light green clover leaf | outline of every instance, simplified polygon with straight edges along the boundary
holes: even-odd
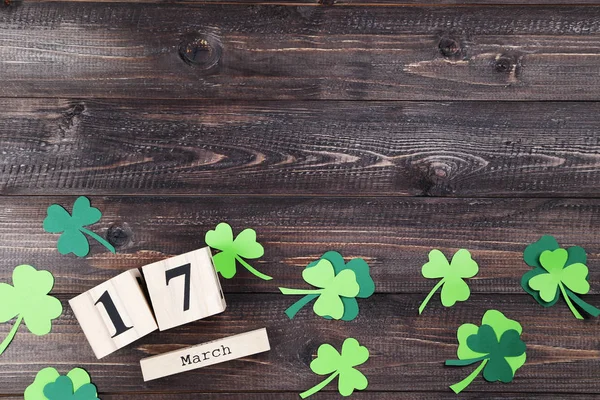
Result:
[[[432,279],[442,278],[433,288],[419,307],[419,314],[421,314],[434,293],[442,286],[440,297],[442,304],[446,307],[451,307],[458,301],[464,301],[468,299],[470,295],[470,289],[464,279],[474,277],[478,272],[478,264],[472,259],[469,251],[465,249],[460,249],[454,254],[450,263],[440,250],[434,249],[429,252],[429,261],[422,268],[422,274],[425,278]]]
[[[59,317],[63,310],[61,302],[53,296],[48,295],[54,284],[54,278],[50,272],[42,270],[38,271],[30,265],[21,265],[14,268],[12,277],[14,286],[4,283],[0,283],[0,324],[17,317],[17,319],[7,338],[0,344],[0,354],[2,354],[13,339],[22,321],[32,333],[39,336],[47,334],[51,331],[51,321]]]
[[[314,394],[322,389],[334,379],[339,376],[338,383],[338,391],[343,396],[350,396],[356,390],[365,390],[368,384],[368,381],[364,374],[354,367],[364,364],[369,359],[369,352],[367,348],[360,345],[356,339],[352,338],[347,338],[342,345],[342,349],[341,354],[332,346],[328,344],[322,344],[317,351],[317,358],[311,362],[310,367],[312,371],[319,375],[326,375],[331,374],[327,379],[310,389],[300,394],[302,399]]]
[[[100,243],[113,253],[115,253],[114,247],[99,235],[84,227],[99,222],[102,215],[99,209],[92,207],[88,198],[84,196],[81,196],[75,200],[71,214],[63,207],[57,204],[53,204],[47,208],[47,216],[43,222],[43,227],[46,232],[53,233],[62,233],[58,240],[57,247],[60,254],[65,254],[72,253],[80,257],[84,257],[89,253],[90,247],[85,234],[89,235]]]
[[[358,316],[359,310],[358,303],[356,298],[366,298],[371,296],[375,290],[375,285],[373,280],[370,275],[369,265],[361,258],[353,258],[346,264],[341,254],[335,251],[328,251],[317,260],[308,264],[304,270],[312,268],[320,265],[321,261],[326,260],[332,264],[336,276],[345,270],[349,270],[355,273],[356,278],[356,282],[359,286],[358,294],[352,297],[342,296],[340,298],[343,304],[343,315],[340,319],[346,321],[352,320]],[[290,306],[285,312],[291,320],[299,310],[307,304],[316,299],[321,295],[318,291],[307,291],[283,288],[279,288],[283,294],[301,294],[308,293],[302,298]],[[333,319],[329,314],[322,316],[327,319]]]
[[[305,290],[279,288],[283,294],[317,294],[318,297],[313,307],[314,312],[319,316],[328,317],[339,320],[344,314],[344,304],[341,297],[354,297],[359,293],[360,289],[355,272],[350,269],[345,269],[336,274],[333,264],[328,259],[322,259],[313,267],[304,269],[302,273],[303,279],[311,285],[321,289]]]
[[[49,384],[57,381],[57,379],[61,376],[55,368],[47,367],[38,372],[33,383],[27,387],[24,393],[24,400],[52,400],[44,395],[44,388]],[[84,370],[80,368],[74,368],[66,375],[71,381],[72,391],[77,391],[84,386],[92,384],[89,374]],[[95,386],[93,384],[94,394],[97,395]],[[86,390],[91,392],[90,388]]]
[[[264,249],[262,245],[256,241],[256,232],[252,229],[244,229],[234,240],[232,228],[228,223],[219,223],[214,230],[208,231],[205,236],[205,241],[207,245],[216,250],[221,251],[213,256],[213,261],[216,269],[224,278],[229,279],[234,277],[237,271],[236,262],[240,263],[249,271],[256,276],[264,280],[270,280],[273,278],[260,272],[246,262],[243,258],[252,259],[256,259],[262,257],[264,253]]]
[[[516,372],[526,362],[526,346],[520,338],[522,327],[518,322],[507,318],[499,310],[489,310],[483,315],[481,328],[471,324],[462,324],[457,331],[457,338],[459,342],[457,353],[459,360],[447,360],[445,365],[456,366],[466,366],[481,361],[480,365],[466,378],[450,387],[455,393],[459,393],[467,387],[483,369],[483,377],[488,381],[500,381],[506,383],[512,381]]]
[[[570,247],[566,249],[560,248],[555,238],[546,234],[536,242],[529,245],[524,252],[524,261],[535,269],[524,274],[521,280],[521,286],[528,293],[540,304],[545,307],[549,307],[555,304],[562,295],[571,311],[577,319],[584,319],[573,303],[580,307],[585,312],[595,317],[600,316],[600,309],[588,304],[575,294],[587,294],[590,288],[588,280],[587,256],[584,249],[578,246]]]

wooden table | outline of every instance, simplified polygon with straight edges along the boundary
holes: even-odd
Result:
[[[515,399],[593,398],[600,390],[600,332],[597,319],[576,321],[563,302],[545,310],[520,288],[520,277],[530,268],[521,260],[524,247],[544,234],[554,234],[563,245],[582,245],[588,252],[592,290],[585,300],[600,306],[600,5],[597,1],[529,0],[517,7],[512,0],[394,0],[254,1],[21,1],[6,0],[0,9],[0,282],[9,282],[14,266],[26,263],[52,271],[56,278],[55,292],[66,309],[48,336],[38,337],[21,327],[13,343],[0,358],[0,398],[18,399],[40,369],[52,365],[64,373],[77,365],[89,370],[103,400],[292,399],[321,380],[308,369],[320,343],[339,345],[347,337],[355,337],[372,351],[370,360],[362,368],[370,383],[367,391],[353,395],[354,399],[510,398]],[[275,278],[267,283],[242,270],[233,280],[222,280],[229,309],[223,314],[163,332],[155,332],[101,360],[95,358],[66,301],[121,272],[204,246],[204,233],[223,220],[238,230],[254,227],[267,252],[254,266]],[[360,316],[352,322],[326,321],[307,308],[290,321],[283,312],[294,300],[278,293],[277,286],[302,287],[301,269],[329,249],[369,261],[377,287],[376,295],[360,302]],[[479,323],[484,310],[494,308],[523,323],[528,360],[511,384],[487,383],[480,377],[459,397],[447,387],[466,376],[467,369],[444,367],[444,360],[456,357],[456,327],[465,322]],[[267,326],[273,347],[270,352],[146,383],[141,379],[140,358]],[[71,204],[77,195],[88,195],[105,216],[93,229],[109,239],[117,248],[116,256],[94,243],[89,257],[60,256],[56,248],[57,236],[42,231],[46,208],[52,203]],[[446,310],[436,295],[421,317],[417,307],[434,284],[419,274],[432,247],[450,254],[460,248],[470,249],[481,270],[471,282],[472,299]],[[313,398],[338,399],[335,384]],[[0,324],[0,337],[5,337],[12,323]]]

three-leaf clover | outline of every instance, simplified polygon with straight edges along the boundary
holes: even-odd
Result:
[[[355,258],[346,263],[340,253],[330,250],[319,259],[307,265],[302,274],[303,279],[308,283],[320,289],[311,290],[279,288],[284,295],[306,295],[284,311],[291,320],[299,310],[310,302],[316,299],[313,309],[317,315],[330,319],[349,321],[357,317],[359,310],[357,298],[367,298],[375,292],[375,285],[370,273],[368,264],[362,258]]]
[[[354,390],[362,390],[366,389],[368,382],[367,378],[358,370],[354,367],[365,363],[369,357],[369,352],[367,348],[360,345],[356,339],[352,338],[347,338],[342,345],[342,349],[341,354],[332,346],[328,344],[322,344],[317,351],[317,358],[312,361],[310,365],[311,370],[319,375],[326,375],[331,374],[327,379],[310,389],[300,394],[302,399],[314,394],[322,389],[334,379],[339,376],[338,383],[338,391],[343,396],[350,396]]]
[[[47,367],[38,372],[34,381],[24,392],[24,400],[97,400],[97,391],[95,385],[92,384],[89,374],[84,370],[80,368],[74,368],[65,376],[61,376],[55,368]]]
[[[0,324],[17,317],[15,324],[8,335],[0,345],[0,354],[2,354],[13,339],[22,321],[33,334],[40,336],[47,334],[51,331],[51,321],[59,317],[63,310],[61,302],[53,296],[48,295],[54,284],[54,277],[50,272],[42,270],[38,271],[30,265],[19,265],[12,271],[13,286],[6,283],[0,283]]]
[[[85,196],[81,196],[75,200],[71,214],[63,207],[57,204],[53,204],[47,208],[47,216],[43,222],[43,228],[46,232],[53,233],[62,233],[58,240],[57,247],[60,254],[74,253],[76,256],[83,257],[89,253],[90,248],[86,234],[95,239],[113,253],[115,253],[114,247],[107,241],[97,234],[84,227],[100,221],[102,215],[99,209],[91,207],[89,199]]]
[[[447,360],[445,365],[454,366],[465,366],[480,362],[478,366],[467,378],[449,387],[457,394],[466,388],[483,369],[483,378],[490,382],[498,381],[507,383],[512,381],[516,372],[526,361],[526,345],[521,339],[522,327],[518,322],[507,318],[498,310],[489,310],[483,315],[481,328],[471,324],[464,324],[459,327],[457,334],[459,345],[457,352],[458,360]]]
[[[469,251],[465,249],[460,249],[454,254],[450,263],[440,250],[434,249],[429,252],[429,261],[422,268],[422,274],[425,278],[432,279],[442,278],[433,288],[419,307],[419,314],[421,314],[434,293],[442,286],[440,297],[442,304],[446,307],[451,307],[458,301],[464,301],[468,299],[470,295],[470,289],[464,279],[474,277],[478,272],[478,264],[472,259]]]
[[[521,280],[521,285],[526,292],[533,296],[536,301],[544,307],[549,307],[556,304],[561,294],[571,311],[577,319],[584,319],[572,302],[589,314],[596,317],[600,315],[600,310],[582,300],[576,294],[585,294],[589,292],[590,288],[588,280],[587,256],[584,249],[578,246],[570,247],[566,249],[560,248],[555,238],[546,234],[541,239],[527,247],[524,252],[524,261],[535,269],[524,274]]]
[[[244,229],[234,240],[232,229],[230,225],[226,223],[219,223],[214,230],[208,231],[205,236],[205,243],[212,248],[221,251],[212,257],[216,269],[224,278],[229,279],[234,277],[237,271],[236,262],[240,263],[249,271],[256,276],[264,280],[271,280],[271,277],[258,271],[246,262],[243,258],[252,259],[256,259],[262,257],[264,253],[264,249],[262,245],[256,241],[256,232],[252,229]]]

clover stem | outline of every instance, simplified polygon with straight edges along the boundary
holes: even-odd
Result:
[[[299,396],[303,399],[312,395],[316,393],[322,389],[334,379],[339,375],[339,371],[334,373],[326,379],[320,383],[308,390],[300,394]]]
[[[433,288],[421,304],[419,308],[419,314],[421,314],[435,292],[444,284],[445,280],[445,278],[439,281]]]
[[[600,309],[597,308],[587,303],[580,298],[567,288],[565,288],[565,290],[567,294],[571,299],[576,304],[584,311],[589,314],[595,317],[596,317],[600,316]]]
[[[272,277],[262,273],[257,270],[250,265],[240,257],[236,255],[236,257],[237,261],[241,264],[249,271],[253,274],[261,279],[266,280],[270,280],[274,279]]]
[[[563,284],[559,282],[559,284],[558,285],[565,300],[565,301],[572,312],[577,319],[584,319],[583,317],[574,306],[571,301],[569,297],[565,291]]]
[[[291,319],[295,316],[297,312],[301,309],[307,304],[318,297],[318,294],[308,294],[293,304],[285,310],[285,314]]]
[[[473,372],[464,379],[461,381],[455,384],[450,386],[451,389],[457,394],[458,394],[468,386],[482,370],[485,366],[487,363],[489,359],[485,359]]]
[[[23,319],[23,315],[19,315],[19,316],[15,322],[15,323],[8,335],[3,341],[0,345],[0,354],[2,354],[6,349],[13,339]]]
[[[283,295],[299,295],[318,294],[322,293],[323,289],[312,289],[308,290],[306,289],[299,289],[287,288],[279,287],[279,289]]]
[[[107,241],[103,238],[97,234],[85,228],[81,227],[82,228],[79,228],[82,232],[90,236],[100,243],[110,251],[113,253],[116,253],[115,248]]]

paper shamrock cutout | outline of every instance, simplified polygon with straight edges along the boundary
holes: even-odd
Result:
[[[467,366],[481,361],[478,367],[462,381],[450,386],[453,391],[458,394],[467,387],[483,369],[483,378],[490,382],[498,381],[507,383],[512,381],[516,372],[526,361],[526,345],[521,339],[522,327],[518,322],[507,318],[498,310],[489,310],[483,315],[481,328],[469,323],[461,325],[457,332],[459,346],[457,352],[458,360],[447,360],[445,364],[449,366]]]
[[[585,250],[578,246],[570,247],[566,249],[560,248],[555,238],[546,234],[536,242],[528,246],[524,252],[524,261],[534,269],[524,274],[521,280],[521,286],[528,293],[540,304],[545,307],[553,306],[558,300],[561,294],[571,311],[578,320],[584,318],[573,304],[574,303],[587,313],[595,317],[600,316],[600,310],[582,300],[576,294],[585,294],[589,292],[590,288],[588,280],[587,256]]]
[[[34,381],[25,391],[24,396],[24,400],[97,400],[97,393],[95,385],[92,384],[89,374],[84,370],[80,368],[74,368],[65,376],[61,376],[55,368],[47,367],[38,372]]]
[[[243,265],[249,271],[256,276],[264,280],[271,280],[271,277],[258,271],[246,262],[243,258],[252,259],[256,259],[262,257],[264,253],[264,249],[262,245],[256,241],[256,232],[252,229],[244,229],[234,240],[232,229],[230,225],[226,223],[219,223],[214,230],[208,231],[205,236],[205,243],[212,248],[221,251],[212,257],[216,269],[224,278],[229,279],[234,277],[236,273],[236,261]]]
[[[50,400],[98,400],[97,396],[96,387],[92,384],[86,384],[74,390],[74,385],[71,379],[67,376],[60,376],[55,382],[49,383],[44,387],[44,395]]]
[[[342,345],[341,355],[331,344],[322,344],[317,351],[317,358],[311,362],[310,367],[313,372],[319,375],[326,375],[331,374],[327,379],[310,389],[299,395],[303,399],[314,394],[322,389],[337,377],[339,376],[338,383],[338,391],[343,396],[350,396],[356,390],[363,390],[367,388],[368,382],[367,378],[358,370],[354,367],[365,363],[369,357],[369,352],[367,348],[360,345],[356,339],[352,338],[347,338]]]
[[[359,310],[357,298],[367,298],[375,292],[375,285],[371,277],[368,264],[362,258],[355,258],[346,263],[340,253],[333,251],[329,251],[318,260],[308,264],[302,273],[303,279],[308,283],[318,288],[313,290],[278,288],[285,295],[306,295],[284,311],[291,320],[299,310],[310,302],[316,299],[313,309],[317,315],[330,319],[349,321],[357,317]]]
[[[115,253],[114,247],[107,241],[97,234],[84,227],[100,221],[102,215],[99,209],[91,207],[89,199],[85,196],[81,196],[75,200],[71,214],[63,207],[57,204],[53,204],[47,208],[47,216],[43,222],[43,228],[46,232],[53,233],[62,233],[58,240],[57,247],[60,254],[65,254],[72,253],[80,257],[85,257],[89,252],[90,248],[86,234],[95,239],[113,253]]]
[[[48,334],[51,330],[51,321],[59,317],[63,310],[61,302],[53,296],[48,295],[54,284],[54,277],[50,272],[43,270],[38,271],[30,265],[19,265],[13,271],[12,278],[14,286],[4,283],[0,283],[0,323],[7,322],[16,317],[14,325],[6,338],[0,344],[0,355],[4,352],[13,339],[22,321],[33,334],[40,336]]]
[[[422,274],[425,278],[432,279],[442,278],[429,293],[419,307],[419,314],[421,314],[434,293],[442,286],[440,297],[442,304],[446,307],[451,307],[458,301],[464,301],[468,299],[470,295],[470,289],[464,279],[474,277],[478,272],[478,264],[472,259],[469,251],[465,249],[460,249],[454,254],[450,263],[441,251],[437,249],[434,249],[429,252],[429,261],[422,268]]]

